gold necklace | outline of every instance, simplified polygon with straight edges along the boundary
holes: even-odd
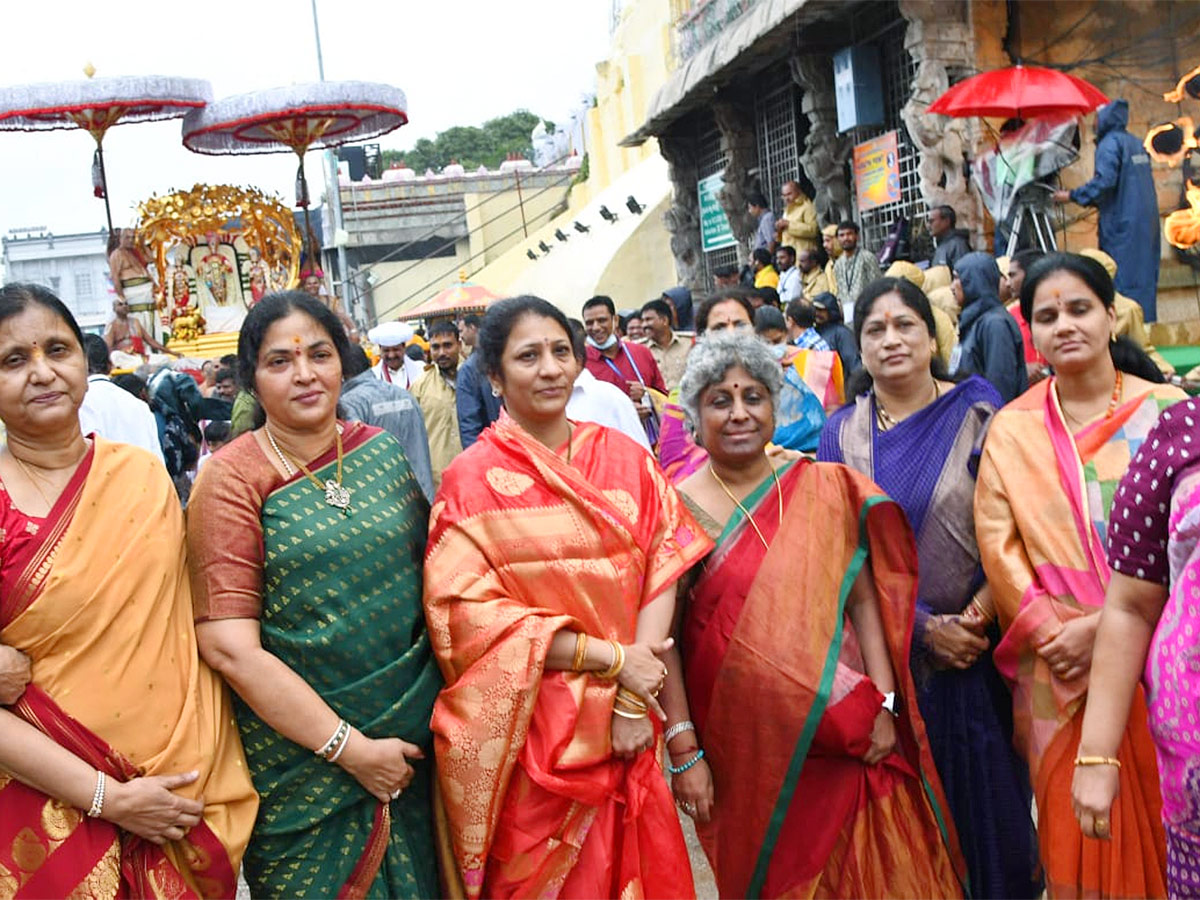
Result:
[[[53,508],[53,504],[42,490],[32,472],[22,460],[10,451],[10,455],[15,460],[46,505],[48,510]]]
[[[899,420],[895,419],[892,415],[887,412],[880,399],[877,390],[874,397],[875,401],[876,421],[880,431],[887,431],[899,424]],[[936,378],[933,379],[934,395],[932,399],[924,405],[927,406],[940,398],[940,385]]]
[[[342,428],[338,423],[335,433],[335,442],[337,457],[336,477],[323,483],[299,460],[284,452],[277,443],[268,425],[263,425],[269,442],[276,453],[288,477],[292,477],[298,468],[315,486],[324,491],[326,505],[340,509],[346,517],[350,515],[351,490],[342,484],[343,472],[343,447],[341,438]]]
[[[727,485],[715,471],[710,459],[708,466],[710,473],[729,499],[734,503],[751,525],[765,549],[769,549],[769,545],[752,515],[733,493]],[[779,524],[782,525],[783,513],[783,506],[781,486],[775,467],[768,461],[777,491]]]
[[[1107,419],[1112,419],[1123,393],[1123,372],[1117,368],[1115,376],[1114,389],[1104,416]],[[1082,428],[1095,419],[1099,416],[1094,416],[1086,421],[1080,419],[1071,414],[1060,398],[1059,403],[1065,417],[1073,421]]]

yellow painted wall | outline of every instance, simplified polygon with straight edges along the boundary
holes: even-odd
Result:
[[[647,301],[661,296],[662,291],[677,284],[674,258],[670,248],[669,234],[661,223],[663,215],[670,206],[670,197],[666,198],[652,210],[647,209],[638,228],[606,268],[596,288],[596,293],[612,297],[619,309],[639,307]]]
[[[456,255],[422,260],[388,261],[375,264],[370,271],[376,282],[373,292],[377,320],[382,322],[391,320],[404,309],[414,307],[446,287],[458,282],[458,269],[467,265],[467,258],[470,252],[466,239],[456,242]],[[420,292],[410,300],[404,300],[415,291]]]
[[[473,276],[475,281],[502,295],[531,263],[525,249],[535,246],[540,235],[551,234],[556,226],[570,233],[570,222],[602,191],[641,162],[659,155],[657,142],[651,139],[638,148],[621,148],[618,143],[644,123],[649,104],[671,74],[672,0],[633,0],[625,5],[611,41],[609,59],[597,63],[596,103],[588,112],[588,153],[589,178],[571,188],[567,212],[538,230]],[[673,257],[669,250],[669,234],[661,220],[665,208],[648,211],[636,237],[617,250],[607,269],[622,286],[614,296],[640,296],[676,283]]]
[[[563,203],[566,193],[566,183],[552,186],[523,185],[518,193],[514,182],[513,190],[485,195],[468,193],[464,195],[470,239],[470,253],[474,256],[467,272],[474,272],[524,241],[526,227],[529,234],[542,230],[554,209]]]

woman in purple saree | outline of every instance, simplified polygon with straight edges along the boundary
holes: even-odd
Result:
[[[1012,748],[1011,696],[993,665],[987,631],[994,614],[980,566],[973,512],[976,467],[986,427],[1002,401],[993,386],[976,376],[956,385],[943,379],[934,351],[935,323],[926,297],[917,287],[902,279],[883,279],[870,284],[859,297],[854,318],[863,364],[851,385],[856,400],[832,415],[822,435],[817,459],[846,464],[871,478],[904,510],[918,542],[919,583],[911,662],[919,707],[966,858],[972,895],[986,897],[1036,897],[1041,890],[1034,828],[1030,814],[1031,791],[1026,766]]]

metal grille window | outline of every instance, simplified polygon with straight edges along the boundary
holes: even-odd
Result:
[[[90,272],[77,272],[74,277],[75,297],[77,301],[82,304],[89,303],[93,298],[93,289],[92,276]]]
[[[900,174],[901,198],[899,202],[878,207],[859,214],[862,245],[874,252],[881,248],[897,218],[903,215],[911,222],[923,222],[926,211],[926,203],[920,187],[919,169],[920,159],[919,152],[911,141],[899,113],[908,100],[918,66],[904,46],[906,23],[896,10],[894,20],[888,24],[876,39],[880,51],[884,93],[884,125],[880,128],[860,128],[853,131],[855,144],[892,130],[897,131],[898,163]]]
[[[784,71],[785,83],[756,99],[755,115],[758,149],[758,180],[763,192],[774,208],[779,205],[778,196],[783,183],[801,177],[799,154],[801,139],[797,126],[798,116],[799,92],[788,74]]]
[[[700,135],[697,142],[698,174],[700,179],[723,173],[727,164],[726,155],[722,146],[721,134],[710,118]],[[713,282],[713,270],[719,266],[738,263],[737,246],[729,247],[704,253],[704,275],[706,285],[711,286]]]

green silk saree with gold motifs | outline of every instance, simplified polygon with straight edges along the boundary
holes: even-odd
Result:
[[[389,434],[353,425],[346,429],[343,484],[353,492],[349,516],[326,504],[323,492],[301,474],[267,494],[261,509],[264,560],[261,645],[298,673],[334,710],[369,737],[398,737],[426,748],[430,760],[417,762],[417,777],[397,801],[381,805],[346,772],[283,737],[238,700],[237,718],[261,806],[244,869],[253,896],[355,896],[430,897],[438,894],[431,807],[430,713],[442,682],[431,648],[422,607],[422,563],[429,510],[398,443]],[[323,482],[337,473],[336,458],[311,470]]]

